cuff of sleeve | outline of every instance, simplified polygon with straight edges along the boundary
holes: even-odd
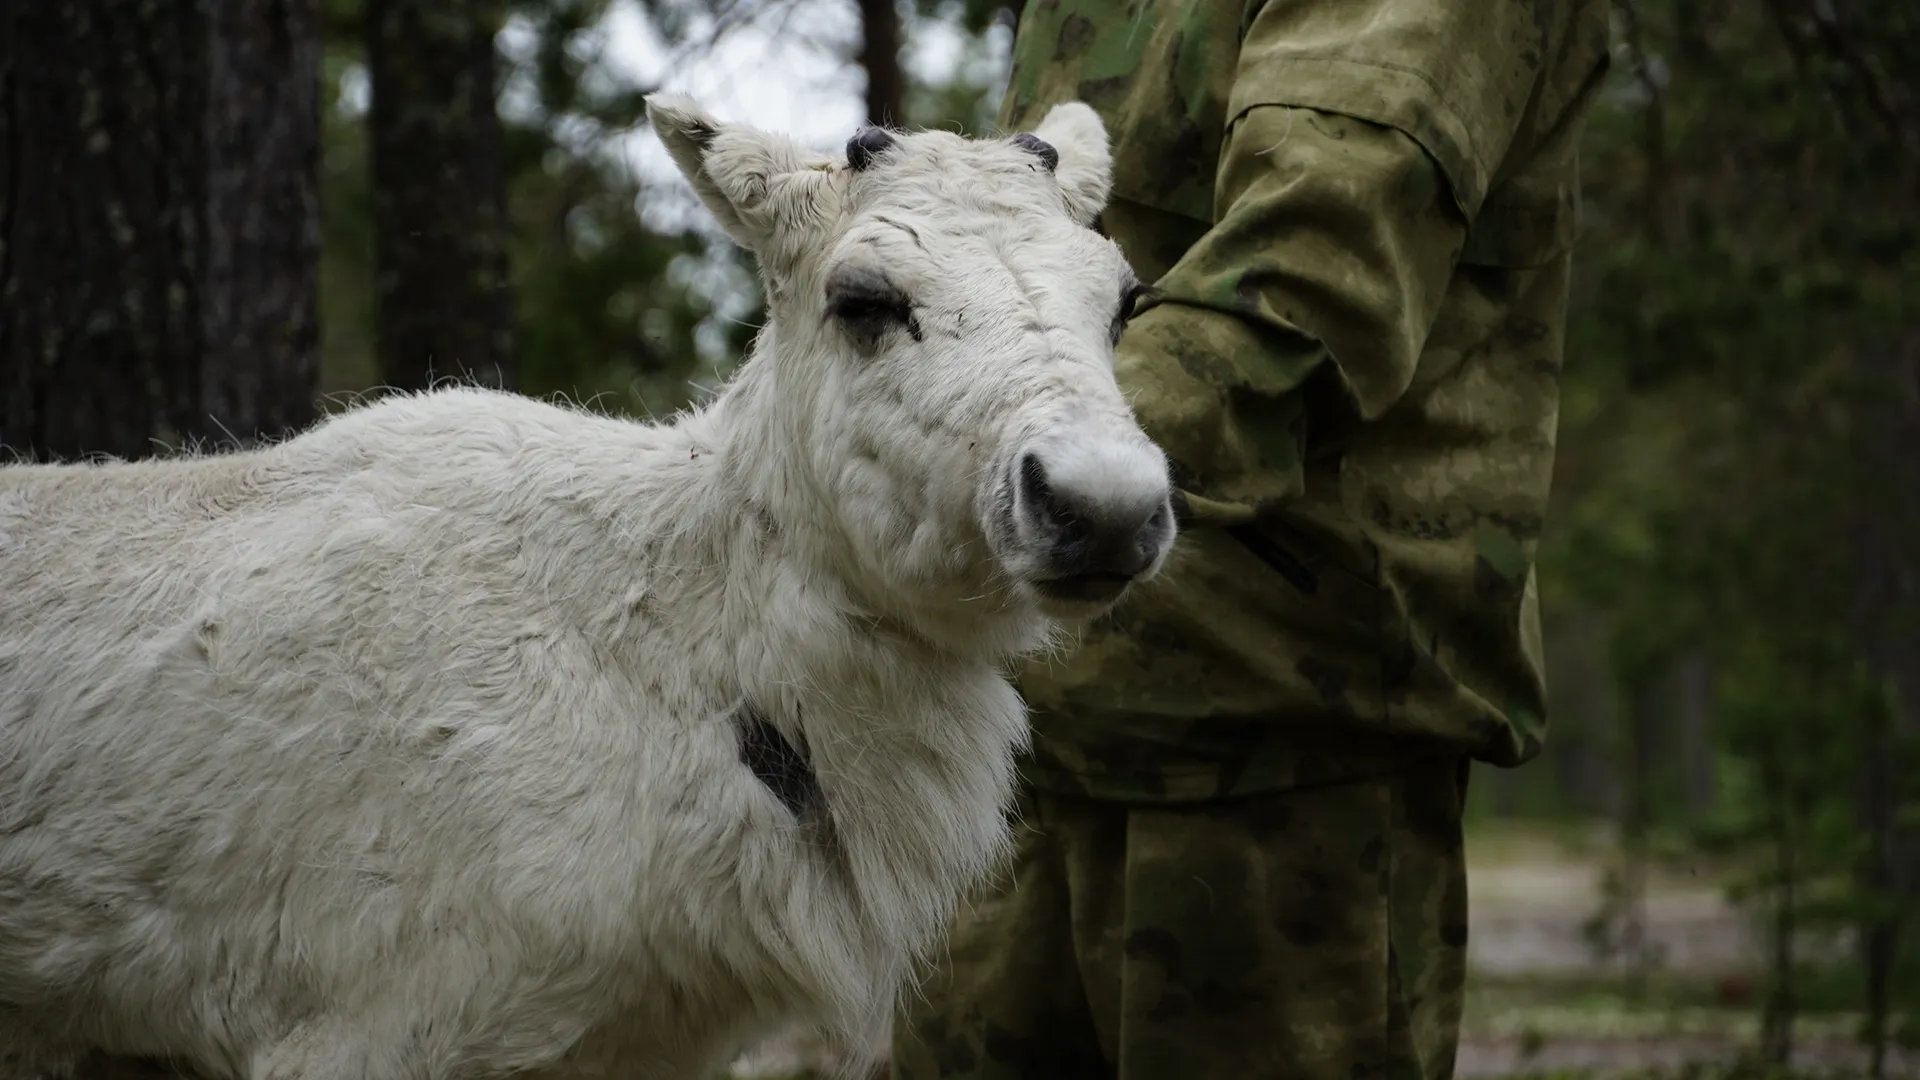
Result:
[[[1327,355],[1317,344],[1286,348],[1271,335],[1235,316],[1178,302],[1162,301],[1140,313],[1128,327],[1116,352],[1116,374],[1144,430],[1174,460],[1187,494],[1197,507],[1216,502],[1256,504],[1297,495],[1303,485],[1304,415],[1296,389]]]

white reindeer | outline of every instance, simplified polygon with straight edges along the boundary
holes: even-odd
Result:
[[[761,265],[771,317],[739,375],[710,407],[649,426],[472,388],[385,398],[270,448],[159,461],[0,467],[0,1047],[32,1067],[90,1051],[170,1056],[208,1077],[319,1080],[533,1076],[697,1077],[788,1021],[817,1024],[849,1047],[873,1043],[911,968],[1004,849],[1013,755],[1026,737],[1023,707],[1001,668],[1160,570],[1174,536],[1166,458],[1139,430],[1112,374],[1112,345],[1140,287],[1116,247],[1088,226],[1110,190],[1106,129],[1085,105],[1058,107],[1035,132],[996,140],[867,131],[832,158],[656,96],[651,122],[706,206]]]

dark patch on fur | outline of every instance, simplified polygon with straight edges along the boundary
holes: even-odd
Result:
[[[1162,294],[1158,288],[1133,280],[1122,292],[1118,308],[1110,328],[1111,343],[1117,347],[1126,326],[1137,315],[1139,303],[1157,300]]]
[[[763,541],[777,537],[782,533],[779,522],[765,505],[757,501],[749,501],[748,507],[754,527],[759,537]]]
[[[195,630],[193,644],[201,660],[210,663],[212,659],[213,648],[222,632],[222,627],[218,621],[211,619],[204,619]]]
[[[740,760],[796,818],[804,818],[824,806],[825,798],[812,768],[803,737],[801,746],[796,748],[757,706],[748,703],[733,715],[740,737]]]

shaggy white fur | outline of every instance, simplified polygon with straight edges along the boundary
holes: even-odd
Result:
[[[209,1076],[285,1080],[599,1075],[644,1078],[704,1077],[753,1039],[797,1019],[868,1046],[921,954],[1004,849],[1012,756],[1026,737],[1023,708],[1000,667],[1158,570],[1174,537],[1165,458],[1140,432],[1111,374],[1111,343],[1136,285],[1116,247],[1086,226],[1108,196],[1107,134],[1089,108],[1064,105],[1028,140],[867,132],[832,159],[657,97],[650,119],[706,206],[759,260],[772,310],[752,356],[716,403],[663,425],[643,425],[475,388],[388,397],[268,449],[164,461],[0,467],[0,1048],[42,1066],[86,1050],[174,1056]]]

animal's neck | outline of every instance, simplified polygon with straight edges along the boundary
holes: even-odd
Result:
[[[1031,645],[1045,624],[1032,614],[1011,617],[983,604],[977,612],[917,611],[914,595],[895,595],[865,572],[823,484],[796,450],[807,435],[766,351],[779,348],[778,325],[770,324],[748,364],[701,424],[715,442],[716,459],[686,496],[706,507],[729,506],[716,527],[732,539],[717,554],[727,583],[705,594],[730,609],[717,622],[746,630],[731,659],[749,702],[796,748],[803,748],[822,795],[814,813],[832,853],[825,887],[844,894],[833,910],[859,913],[843,929],[868,965],[840,969],[840,980],[871,979],[873,962],[890,966],[881,983],[864,987],[883,996],[907,976],[911,954],[934,946],[964,894],[990,871],[1009,837],[1004,817],[1014,781],[1014,756],[1027,740],[1024,706],[997,666]],[[846,984],[848,1002],[865,996]]]
[[[809,917],[788,932],[819,935],[821,912],[833,922],[839,948],[800,951],[797,961],[811,966],[808,982],[837,988],[829,996],[845,1009],[833,1021],[853,1046],[882,1034],[895,996],[912,979],[912,963],[937,945],[959,906],[1006,855],[1010,836],[1006,812],[1013,793],[1015,754],[1027,744],[1026,710],[1009,684],[989,667],[933,651],[925,642],[879,626],[829,653],[792,639],[793,660],[777,689],[760,685],[777,702],[769,717],[793,745],[805,748],[819,795],[799,810],[821,853]]]

